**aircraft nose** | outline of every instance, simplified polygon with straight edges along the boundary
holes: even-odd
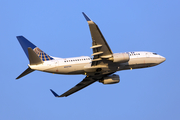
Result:
[[[166,59],[165,57],[161,56],[160,59],[160,63],[164,62]]]

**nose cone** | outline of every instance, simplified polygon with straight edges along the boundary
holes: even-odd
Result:
[[[167,59],[165,57],[161,56],[160,59],[159,63],[160,62],[161,63],[165,61]]]

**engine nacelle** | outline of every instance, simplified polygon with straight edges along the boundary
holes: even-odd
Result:
[[[128,62],[130,58],[128,53],[117,53],[113,54],[113,62],[117,62],[121,63]]]
[[[104,84],[115,84],[120,82],[120,78],[119,75],[113,74],[111,75],[110,75],[106,77],[105,77],[101,80],[98,81]]]

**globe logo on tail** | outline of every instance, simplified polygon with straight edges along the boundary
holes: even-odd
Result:
[[[38,56],[42,61],[46,61],[54,59],[48,55],[40,49],[37,47],[33,49],[33,50]]]

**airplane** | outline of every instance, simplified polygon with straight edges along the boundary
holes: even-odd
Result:
[[[18,79],[36,70],[50,73],[72,75],[81,74],[85,75],[85,78],[79,83],[66,92],[60,95],[59,95],[51,89],[50,90],[56,98],[57,97],[66,97],[98,81],[101,83],[106,84],[115,84],[120,82],[120,78],[118,74],[113,74],[118,71],[125,70],[130,70],[134,69],[145,68],[155,66],[165,61],[167,59],[166,58],[153,52],[143,52],[145,51],[133,52],[113,53],[110,48],[103,35],[95,22],[93,22],[83,11],[82,13],[88,23],[92,39],[92,46],[91,48],[93,52],[92,57],[86,56],[67,58],[60,58],[51,56],[47,54],[24,37],[22,36],[17,36],[17,38],[20,44],[29,60],[28,68],[21,74],[15,79]]]

